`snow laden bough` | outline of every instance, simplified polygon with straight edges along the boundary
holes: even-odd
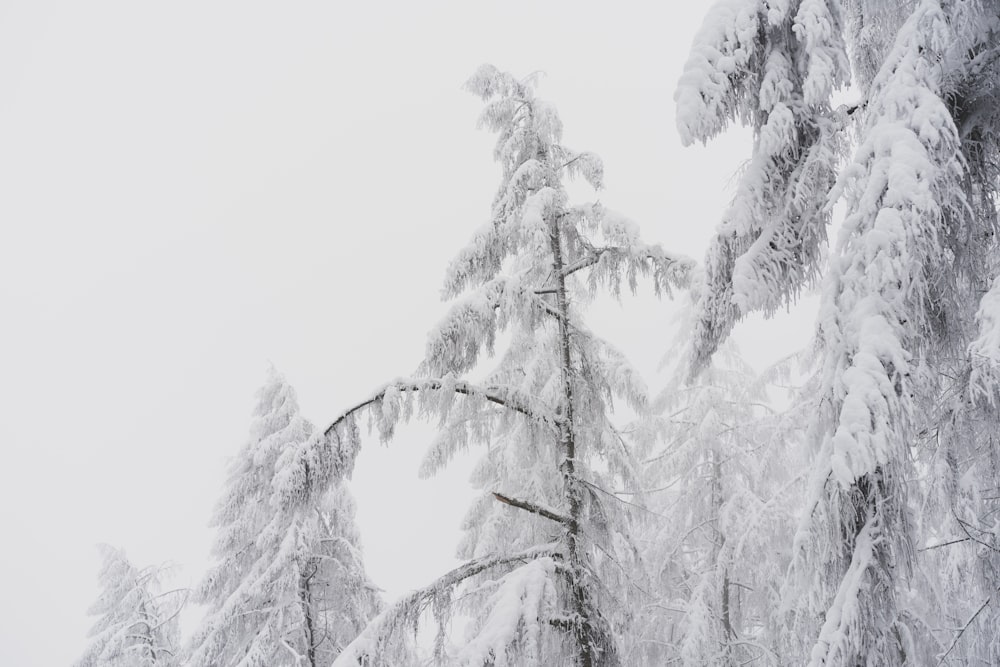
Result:
[[[700,372],[739,319],[756,310],[770,314],[792,301],[801,288],[817,280],[830,215],[826,198],[835,182],[840,156],[841,132],[852,110],[832,111],[830,95],[849,81],[849,65],[844,40],[839,0],[718,0],[710,10],[694,42],[675,95],[678,129],[684,145],[708,141],[737,119],[754,130],[754,149],[706,255],[695,330],[691,373]]]
[[[939,61],[953,39],[948,18],[936,0],[921,1],[901,28],[881,70],[872,81],[863,136],[853,161],[843,173],[833,196],[846,198],[847,213],[825,287],[819,320],[819,333],[825,352],[822,375],[826,422],[819,425],[820,448],[814,464],[812,489],[795,544],[789,589],[800,614],[797,636],[816,637],[808,653],[810,666],[848,665],[863,659],[874,665],[911,664],[930,650],[918,645],[930,633],[906,610],[906,577],[913,560],[913,537],[905,483],[919,415],[915,414],[916,398],[930,394],[926,361],[942,345],[938,314],[946,299],[937,291],[955,268],[945,237],[969,222],[962,186],[963,168],[959,134],[942,96]]]
[[[977,623],[989,629],[997,583],[995,511],[997,394],[996,279],[997,198],[1000,164],[1000,4],[995,0],[833,1],[719,0],[695,43],[677,94],[679,131],[686,142],[709,139],[737,118],[755,129],[755,151],[706,261],[694,371],[702,367],[737,319],[756,307],[768,312],[816,272],[822,227],[834,200],[845,200],[847,216],[824,283],[816,349],[820,360],[811,432],[816,445],[812,477],[788,575],[780,622],[782,663],[810,665],[996,663],[1000,648],[994,631],[964,632]],[[857,152],[837,179],[838,152],[816,153],[810,132],[829,137],[833,148],[849,116],[858,128]],[[823,98],[848,79],[840,33],[847,34],[861,101],[833,112]],[[820,156],[810,197],[799,199],[791,185],[813,156]],[[964,572],[946,583],[945,570]]]
[[[601,290],[618,297],[624,288],[633,291],[644,276],[662,296],[689,285],[694,262],[642,241],[636,224],[596,203],[570,205],[563,179],[579,177],[600,190],[604,171],[596,155],[572,151],[560,143],[562,126],[555,109],[535,96],[533,79],[521,80],[485,65],[466,84],[486,104],[479,123],[497,134],[494,156],[503,170],[489,220],[448,267],[443,296],[458,301],[428,337],[426,356],[415,376],[390,383],[344,413],[289,456],[300,462],[278,483],[289,503],[304,502],[332,481],[350,475],[361,443],[362,419],[386,441],[400,422],[417,416],[437,418],[441,432],[427,454],[421,473],[432,474],[473,443],[488,445],[472,476],[482,493],[466,517],[459,554],[467,563],[386,609],[342,653],[335,665],[382,664],[392,657],[402,634],[428,610],[439,624],[435,662],[464,664],[609,666],[620,664],[616,639],[627,620],[633,588],[628,577],[638,557],[631,540],[629,506],[608,489],[637,489],[635,464],[626,437],[611,420],[614,400],[622,400],[637,414],[646,412],[649,404],[644,383],[622,354],[585,327],[582,309]],[[469,636],[455,655],[450,655],[444,631],[454,613],[469,616]],[[462,377],[487,356],[497,364],[476,384]],[[511,342],[502,350],[495,349],[501,332]]]

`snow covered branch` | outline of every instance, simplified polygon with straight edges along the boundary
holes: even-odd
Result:
[[[364,660],[375,660],[374,664],[379,664],[378,660],[387,650],[397,630],[413,625],[437,597],[449,594],[452,589],[463,581],[489,570],[527,563],[545,558],[559,558],[561,553],[558,544],[546,544],[508,555],[495,555],[472,560],[444,575],[428,586],[408,594],[374,618],[358,637],[349,644],[337,658],[331,667],[355,667],[359,664],[368,664]]]

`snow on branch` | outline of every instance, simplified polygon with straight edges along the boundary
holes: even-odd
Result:
[[[840,8],[840,3],[827,0],[802,0],[794,20],[793,31],[803,47],[803,51],[807,59],[806,74],[802,87],[806,104],[815,106],[826,103],[833,91],[849,82],[850,65],[843,36],[843,19]]]
[[[543,568],[554,567],[554,558],[561,558],[558,544],[548,544],[530,548],[515,554],[490,556],[472,560],[445,574],[430,585],[408,594],[374,618],[362,632],[342,651],[331,667],[355,667],[359,664],[382,664],[378,661],[391,647],[391,641],[405,628],[415,626],[422,613],[430,607],[438,597],[448,595],[457,585],[470,578],[489,570],[543,560]]]
[[[539,403],[535,398],[515,389],[504,387],[481,387],[447,374],[440,378],[418,379],[400,379],[389,383],[369,397],[344,411],[323,431],[315,433],[298,447],[289,448],[282,453],[282,463],[272,483],[280,502],[287,505],[294,504],[326,489],[333,480],[351,475],[360,446],[358,419],[365,412],[370,418],[369,426],[375,428],[384,442],[390,440],[398,423],[411,418],[414,413],[413,395],[419,396],[417,408],[424,415],[436,414],[445,421],[454,404],[454,399],[459,396],[466,399],[462,409],[474,414],[484,414],[487,420],[503,417],[496,412],[483,413],[481,409],[490,403],[503,409],[501,413],[517,415],[544,430],[553,431],[558,428],[558,417]]]
[[[484,225],[475,231],[470,242],[452,259],[446,271],[444,288],[442,294],[444,298],[454,297],[472,285],[494,279],[500,272],[505,258],[509,255],[512,244],[508,242],[508,230],[491,222]]]
[[[826,239],[826,226],[831,217],[827,195],[834,186],[841,157],[843,123],[826,117],[807,119],[793,115],[789,108],[798,108],[797,98],[786,98],[776,105],[759,131],[758,144],[706,255],[704,280],[695,335],[696,343],[695,370],[702,368],[739,319],[755,311],[770,315],[793,301],[801,289],[817,281]]]
[[[177,617],[186,600],[186,588],[160,593],[160,576],[164,568],[156,566],[138,568],[128,560],[123,550],[103,544],[97,546],[103,560],[98,578],[102,590],[98,599],[87,612],[98,618],[89,633],[91,642],[82,657],[75,663],[76,667],[96,667],[121,662],[170,666],[178,664],[174,657],[178,636]]]
[[[936,1],[924,1],[902,28],[892,53],[873,83],[874,92],[869,104],[869,126],[852,164],[844,172],[832,196],[846,195],[848,208],[820,314],[820,331],[832,353],[826,363],[826,383],[839,412],[834,432],[832,470],[843,489],[900,453],[891,450],[903,447],[902,429],[911,412],[907,399],[917,378],[910,359],[920,354],[918,332],[933,332],[930,276],[937,271],[947,272],[947,257],[940,241],[948,232],[946,226],[961,224],[965,209],[961,185],[963,169],[957,128],[939,93],[934,54],[946,40],[947,22]]]
[[[520,665],[527,667],[541,665],[543,631],[556,606],[555,561],[550,557],[542,557],[514,570],[500,579],[498,588],[490,598],[491,611],[482,627],[474,638],[461,650],[459,658],[460,664],[475,667],[486,664],[492,664],[501,667]],[[511,651],[515,645],[520,651]]]
[[[677,126],[684,146],[699,140],[703,142],[723,131],[730,121],[746,112],[741,102],[743,83],[761,46],[758,40],[761,21],[761,0],[718,0],[709,11],[701,28],[697,34],[675,94]]]
[[[796,88],[802,105],[809,107],[826,107],[831,92],[849,82],[849,63],[843,36],[843,21],[839,3],[834,0],[803,0],[797,3],[756,0],[718,0],[711,9],[695,39],[676,92],[677,126],[683,143],[705,142],[725,129],[730,122],[737,119],[758,128],[775,108],[773,92],[776,83],[784,96]],[[787,74],[774,80],[768,70],[776,58],[787,64]]]
[[[604,171],[603,162],[599,156],[591,152],[584,151],[573,155],[566,160],[559,168],[564,169],[571,178],[581,177],[596,190],[602,189],[603,185]]]
[[[589,278],[591,290],[595,291],[599,283],[606,284],[614,296],[620,296],[623,277],[631,292],[635,292],[637,285],[637,279],[640,275],[652,277],[656,296],[669,295],[674,288],[687,288],[696,263],[688,257],[667,253],[657,244],[635,244],[630,247],[603,247],[595,249],[595,254],[567,270],[566,275],[591,266],[595,267]]]
[[[859,609],[860,602],[859,598],[865,584],[865,577],[875,558],[875,530],[870,519],[864,526],[855,541],[854,549],[849,568],[842,578],[833,603],[827,611],[825,621],[811,653],[808,667],[823,667],[827,665],[840,664],[835,659],[839,657],[841,662],[849,660],[854,656],[856,636],[860,631],[864,618]]]
[[[692,374],[700,372],[739,319],[759,309],[769,315],[794,300],[801,289],[817,279],[830,215],[827,196],[835,182],[842,153],[840,135],[847,121],[830,109],[830,94],[848,82],[849,74],[839,3],[832,0],[771,1],[755,0],[719,0],[710,13],[694,46],[677,90],[678,126],[683,142],[706,141],[738,118],[755,130],[754,152],[707,253],[693,345]]]
[[[465,299],[453,306],[445,317],[429,334],[425,364],[434,372],[462,373],[472,369],[478,361],[483,347],[492,356],[497,335],[514,322],[524,323],[533,329],[540,325],[544,316],[559,316],[558,312],[539,297],[534,290],[526,286],[518,277],[499,276],[486,283]]]
[[[637,288],[637,277],[651,275],[656,296],[670,295],[673,289],[689,288],[696,263],[684,255],[665,251],[659,244],[651,244],[643,241],[637,224],[625,216],[598,203],[590,203],[570,207],[564,213],[571,223],[564,228],[568,243],[576,258],[562,269],[561,276],[566,278],[585,269],[590,269],[587,283],[592,293],[596,293],[598,286],[604,286],[616,297],[620,296],[623,280],[633,294]]]
[[[970,380],[970,390],[974,397],[996,402],[1000,385],[1000,278],[996,278],[987,293],[982,297],[976,317],[979,327],[979,336],[969,345],[969,353],[972,369]]]
[[[496,387],[482,387],[447,376],[440,379],[405,379],[393,381],[370,397],[345,411],[339,416],[324,430],[323,435],[329,437],[340,427],[361,411],[376,405],[382,406],[382,413],[393,425],[399,416],[401,395],[406,393],[429,392],[439,392],[457,394],[486,401],[518,413],[546,427],[555,427],[557,418],[551,413],[534,408],[532,398],[508,388]],[[448,404],[435,404],[428,400],[425,405],[429,412],[434,407],[442,408],[446,411]],[[391,431],[381,430],[387,437],[391,436]]]

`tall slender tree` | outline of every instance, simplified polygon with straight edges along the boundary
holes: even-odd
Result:
[[[575,152],[561,145],[562,125],[554,109],[534,94],[534,84],[484,65],[470,80],[467,87],[487,104],[479,122],[498,134],[494,155],[502,169],[502,182],[493,203],[491,219],[451,263],[445,282],[445,295],[460,299],[429,337],[426,359],[415,378],[395,381],[335,420],[314,442],[307,458],[333,478],[350,473],[359,444],[358,414],[367,409],[382,438],[390,438],[397,423],[417,413],[439,416],[442,432],[428,454],[424,470],[428,475],[447,463],[455,452],[477,442],[488,447],[473,477],[484,493],[469,512],[460,553],[468,562],[431,585],[403,599],[378,618],[340,658],[337,665],[368,659],[378,663],[401,631],[430,607],[443,627],[455,607],[456,587],[464,586],[459,597],[476,600],[471,635],[456,656],[461,664],[578,665],[582,667],[618,664],[618,627],[626,615],[624,575],[634,554],[622,505],[610,490],[634,485],[636,470],[626,442],[610,417],[614,398],[622,398],[637,412],[647,409],[643,382],[619,352],[587,329],[582,308],[602,288],[618,296],[623,286],[634,290],[639,276],[649,276],[658,294],[687,284],[693,263],[640,240],[635,224],[598,204],[571,205],[563,181],[577,175],[599,189],[604,174],[600,160],[592,154]],[[460,376],[476,367],[484,353],[492,355],[501,332],[511,341],[482,383],[470,383]],[[444,638],[439,636],[437,661],[444,660]]]
[[[213,552],[217,560],[196,591],[196,600],[208,606],[208,613],[192,640],[187,663],[193,666],[266,666],[289,665],[313,667],[328,665],[380,607],[378,596],[365,574],[353,520],[353,503],[345,487],[335,486],[310,498],[309,503],[296,503],[301,486],[308,483],[308,468],[304,469],[299,455],[313,428],[300,414],[294,391],[273,368],[257,396],[249,440],[231,465],[226,492],[218,505],[213,522],[219,530]]]
[[[184,591],[160,592],[161,568],[153,566],[142,568],[135,567],[127,558],[124,551],[103,544],[98,547],[102,557],[102,564],[98,578],[102,591],[98,600],[90,609],[90,614],[100,617],[91,630],[91,643],[75,667],[172,667],[179,664],[178,655],[179,632],[178,615],[186,596]]]

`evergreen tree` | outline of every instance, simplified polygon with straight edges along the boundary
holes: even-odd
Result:
[[[313,428],[300,414],[294,391],[273,368],[258,395],[248,441],[230,467],[226,492],[217,507],[213,523],[219,530],[213,551],[216,561],[196,591],[196,600],[208,606],[208,613],[194,637],[189,654],[189,665],[233,666],[328,665],[379,608],[378,596],[364,574],[353,517],[353,503],[346,489],[337,485],[303,503],[291,503],[301,485],[307,483],[308,469],[303,471],[299,455]]]
[[[684,336],[668,357],[674,361],[669,383],[656,402],[658,416],[646,427],[642,496],[650,510],[643,534],[642,558],[647,570],[649,598],[643,602],[632,664],[658,665],[676,662],[687,665],[781,664],[772,630],[780,600],[776,584],[788,562],[791,531],[790,500],[801,492],[806,463],[795,445],[802,439],[802,414],[794,410],[781,414],[769,407],[768,386],[779,379],[787,382],[787,362],[758,377],[730,344],[723,344],[704,371],[693,382],[683,382],[683,368],[690,358],[690,340]]]
[[[790,614],[784,648],[788,661],[816,665],[878,665],[929,664],[958,655],[995,663],[997,644],[990,633],[971,636],[972,620],[997,616],[984,610],[997,588],[996,527],[986,519],[997,510],[987,499],[995,485],[996,441],[990,434],[997,419],[990,380],[996,371],[990,284],[996,274],[996,209],[1000,152],[1000,45],[1000,5],[994,0],[894,2],[859,0],[837,2],[728,0],[717,3],[694,48],[677,96],[679,126],[685,139],[706,139],[737,117],[750,121],[756,132],[754,157],[733,204],[752,213],[749,237],[727,216],[709,252],[695,367],[702,366],[738,317],[792,295],[818,267],[815,248],[833,202],[843,198],[848,210],[825,280],[818,331],[819,369],[815,407],[813,472],[785,589]],[[824,151],[814,188],[786,189],[787,174],[807,174],[814,144],[800,128],[818,128],[836,148],[837,134],[853,124],[859,131],[855,156],[838,177],[833,173],[842,152]],[[843,44],[849,44],[860,102],[834,111],[828,101],[832,89],[847,80]],[[794,102],[782,145],[771,130],[775,89]],[[936,526],[949,514],[948,530],[965,530],[971,537],[947,549]],[[956,603],[954,586],[975,579],[976,603]],[[777,49],[793,64],[779,76],[768,55]],[[983,332],[976,334],[976,306],[985,291],[978,317]],[[973,541],[985,550],[976,556],[968,550]],[[969,653],[954,644],[962,636]],[[787,237],[809,242],[785,244]]]
[[[425,462],[424,473],[431,474],[472,442],[488,447],[474,474],[474,482],[484,491],[467,516],[460,554],[468,562],[431,585],[404,598],[377,619],[339,659],[337,665],[368,659],[378,665],[401,632],[430,607],[443,630],[460,597],[472,616],[471,634],[456,657],[461,665],[578,665],[582,667],[619,664],[618,639],[630,607],[630,586],[625,582],[635,556],[624,506],[610,490],[635,487],[636,469],[629,448],[610,418],[614,399],[623,399],[634,411],[645,412],[648,403],[642,381],[620,353],[585,327],[582,308],[602,288],[618,296],[623,286],[634,290],[639,276],[649,275],[658,294],[687,284],[693,263],[640,240],[635,223],[597,204],[570,205],[564,185],[566,177],[580,176],[597,189],[602,185],[602,164],[595,155],[571,151],[560,143],[562,125],[554,109],[534,95],[533,84],[484,65],[467,84],[486,104],[480,123],[498,134],[495,153],[503,175],[490,220],[451,264],[445,282],[445,296],[460,299],[429,338],[426,358],[416,378],[396,381],[341,416],[312,444],[309,460],[325,465],[329,478],[349,474],[359,445],[358,414],[367,409],[382,438],[390,438],[397,423],[418,413],[438,416],[443,427]],[[501,332],[511,340],[482,384],[473,384],[460,377],[477,366],[484,353],[491,355]],[[436,662],[446,660],[444,634],[438,637]]]
[[[98,577],[102,590],[98,600],[90,609],[89,614],[100,617],[91,630],[92,642],[75,667],[171,667],[177,665],[178,627],[177,616],[183,603],[180,591],[163,593],[159,591],[161,569],[156,567],[137,568],[127,559],[124,551],[105,545],[98,545],[103,561]]]

